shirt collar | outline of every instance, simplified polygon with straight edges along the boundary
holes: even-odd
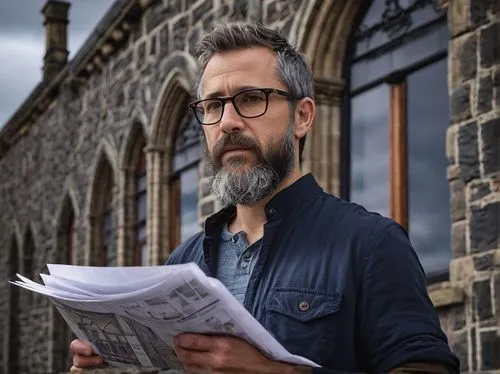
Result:
[[[312,174],[308,173],[300,178],[291,185],[278,193],[266,204],[265,209],[268,222],[274,220],[287,216],[290,212],[299,207],[316,198],[319,194],[323,193],[323,190],[316,181]],[[236,215],[236,207],[231,205],[224,208],[208,217],[205,222],[205,234],[211,236],[220,231],[222,227]]]

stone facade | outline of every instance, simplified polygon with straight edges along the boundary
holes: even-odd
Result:
[[[161,264],[169,252],[172,200],[168,179],[178,126],[185,114],[195,67],[191,49],[203,32],[215,22],[256,19],[272,27],[280,29],[304,51],[311,62],[316,79],[317,119],[306,143],[303,166],[305,172],[311,171],[327,191],[338,194],[340,190],[340,101],[343,90],[342,69],[349,33],[362,1],[318,0],[123,0],[115,3],[99,26],[104,32],[95,32],[71,62],[55,74],[53,68],[46,68],[47,75],[0,132],[0,246],[3,250],[0,260],[1,273],[6,275],[0,287],[0,372],[9,373],[15,359],[18,373],[52,372],[67,369],[64,325],[45,299],[22,291],[14,291],[7,281],[16,272],[33,275],[43,272],[47,263],[69,261],[65,252],[67,217],[74,217],[71,262],[75,264],[96,264],[97,230],[95,207],[99,204],[103,172],[113,182],[111,203],[116,216],[116,264],[131,264],[132,213],[129,207],[131,178],[138,137],[144,139],[147,168],[148,216],[147,230],[151,264]],[[500,135],[500,7],[498,2],[487,0],[452,0],[441,5],[448,8],[448,21],[452,37],[449,46],[449,79],[451,120],[447,138],[448,176],[450,181],[453,255],[448,282],[430,285],[429,290],[453,349],[461,359],[463,371],[486,371],[500,369]],[[199,163],[200,183],[198,209],[199,223],[220,206],[210,193],[206,168]],[[65,62],[64,48],[54,49],[62,52],[62,59],[48,58],[51,64]],[[52,30],[62,30],[60,24]]]

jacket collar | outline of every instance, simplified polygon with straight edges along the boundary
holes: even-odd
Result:
[[[268,222],[288,216],[294,210],[313,200],[319,195],[323,193],[323,189],[319,185],[312,174],[308,173],[300,178],[291,185],[278,193],[266,204],[265,209]],[[224,208],[208,217],[205,222],[205,235],[215,237],[220,231],[225,223],[232,219],[236,214],[236,207],[231,205]]]

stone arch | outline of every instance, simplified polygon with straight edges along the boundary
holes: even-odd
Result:
[[[302,27],[295,27],[295,32],[298,33],[300,29],[303,33],[297,36],[297,42],[300,49],[305,53],[311,64],[315,77],[332,79],[333,80],[341,80],[347,45],[356,16],[363,5],[364,1],[360,0],[343,1],[325,0],[310,1],[307,17],[297,18],[297,23],[302,24]]]
[[[56,263],[75,264],[77,256],[75,252],[76,232],[76,228],[79,217],[79,212],[77,199],[73,188],[67,188],[58,205],[54,226],[55,259]],[[49,340],[49,349],[51,353],[49,356],[49,368],[55,372],[61,372],[67,370],[71,365],[71,359],[69,349],[69,344],[74,337],[71,330],[55,307],[51,304],[49,312],[51,323],[49,329],[49,333],[51,337]]]
[[[134,161],[137,156],[136,152],[139,150],[136,148],[138,137],[140,140],[144,140],[144,147],[149,143],[149,131],[146,126],[146,122],[138,117],[134,117],[130,124],[128,131],[121,146],[119,156],[119,165],[121,170],[127,169],[133,165]]]
[[[31,279],[35,278],[34,277],[34,267],[35,263],[34,261],[37,247],[36,243],[37,243],[36,239],[35,232],[31,223],[29,223],[24,230],[22,242],[21,256],[20,269],[23,275]]]
[[[119,256],[117,249],[120,243],[116,240],[119,236],[116,230],[116,213],[118,193],[118,188],[120,181],[120,174],[117,165],[117,158],[116,148],[112,146],[112,143],[105,139],[98,149],[97,154],[92,167],[91,177],[87,193],[86,208],[88,225],[85,255],[85,264],[99,264],[104,265],[102,254],[99,249],[103,246],[101,220],[103,213],[104,205],[108,203],[112,213],[111,216],[114,221],[113,247],[115,252],[115,256]]]
[[[341,130],[341,111],[340,104],[344,86],[342,75],[348,41],[355,18],[363,3],[362,0],[343,1],[327,0],[318,0],[303,3],[305,17],[297,17],[291,28],[289,38],[295,40],[298,47],[306,56],[311,65],[315,80],[316,102],[317,106],[315,122],[307,138],[303,156],[303,172],[312,172],[326,191],[335,194],[340,194]]]
[[[169,71],[160,89],[159,99],[155,104],[152,117],[152,128],[150,145],[154,147],[167,148],[171,148],[172,144],[172,137],[175,132],[177,124],[187,109],[187,103],[190,97],[194,96],[193,87],[196,69],[196,63],[193,57],[187,53],[179,52],[175,52],[164,62],[161,71]]]
[[[74,231],[76,223],[79,217],[78,201],[75,193],[73,189],[67,189],[59,203],[56,214],[56,219],[54,223],[55,231],[55,238],[54,243],[56,244],[55,261],[59,263],[66,263],[75,264],[75,252],[73,252],[74,244],[74,232],[72,238],[68,238],[69,230]],[[66,253],[66,252],[71,249],[71,253]]]
[[[149,138],[147,129],[143,120],[135,118],[132,122],[120,152],[120,164],[123,175],[121,186],[122,197],[120,201],[121,206],[119,219],[123,234],[123,255],[121,259],[125,265],[139,265],[139,250],[148,248],[144,240],[147,240],[147,218],[139,217],[140,213],[144,212],[143,207],[146,206],[145,201],[147,198],[147,180],[148,168],[145,151]]]
[[[175,139],[182,120],[189,109],[187,104],[193,95],[193,85],[196,68],[196,63],[193,57],[186,53],[181,52],[174,54],[166,60],[161,71],[168,71],[160,91],[158,100],[155,105],[152,117],[152,129],[147,154],[149,170],[152,171],[148,175],[148,188],[151,192],[148,196],[148,222],[153,222],[148,228],[148,234],[152,264],[158,264],[164,261],[173,248],[170,248],[170,229],[171,193],[169,178],[171,174],[172,156]]]

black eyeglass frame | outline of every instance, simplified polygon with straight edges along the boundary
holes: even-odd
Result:
[[[212,126],[220,122],[223,116],[225,107],[228,102],[231,102],[236,111],[241,117],[246,118],[257,118],[263,116],[267,112],[269,105],[269,96],[272,94],[276,94],[284,97],[292,101],[300,100],[301,99],[292,95],[288,92],[279,89],[269,88],[250,88],[239,91],[235,95],[231,96],[208,98],[199,100],[189,103],[189,107],[193,110],[196,119],[202,126]],[[254,116],[246,116],[240,113],[240,111],[235,103],[235,98],[244,93],[253,91],[259,91],[265,93],[266,103],[265,108],[262,114]],[[198,118],[198,112],[196,108],[201,103],[207,101],[220,101],[222,108],[220,118],[216,121],[209,123],[205,123]]]

